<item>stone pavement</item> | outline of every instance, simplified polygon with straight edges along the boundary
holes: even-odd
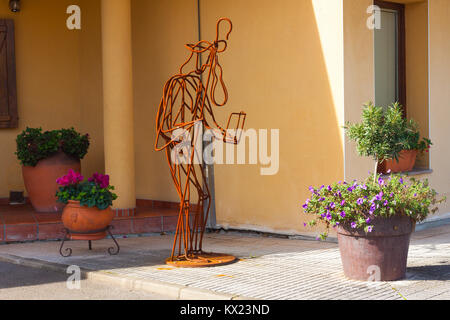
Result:
[[[67,243],[73,250],[73,255],[66,259],[59,255],[59,242],[41,242],[0,245],[0,260],[36,267],[53,269],[65,272],[68,265],[79,265],[89,279],[108,282],[110,285],[160,294],[177,299],[278,299],[282,300],[305,299],[355,299],[378,300],[427,299],[450,299],[450,225],[443,222],[437,222],[429,228],[418,227],[411,241],[408,263],[407,278],[401,281],[370,283],[347,280],[343,274],[337,243],[294,239],[287,239],[236,232],[209,233],[205,235],[205,251],[209,251],[233,254],[239,258],[238,262],[228,265],[210,268],[177,269],[163,264],[164,259],[169,256],[174,235],[149,235],[145,237],[118,238],[122,251],[116,256],[109,256],[106,251],[112,244],[110,239],[93,242],[93,250],[89,252],[86,241],[72,241]]]

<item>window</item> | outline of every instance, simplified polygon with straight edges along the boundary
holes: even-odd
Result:
[[[394,102],[400,102],[404,109],[404,114],[406,117],[406,74],[405,51],[405,6],[401,4],[375,0],[373,3],[381,8],[381,29],[375,29],[375,104],[386,107]]]
[[[16,83],[15,55],[14,32],[14,25],[13,20],[0,20],[0,128],[18,128],[18,123],[17,102]]]

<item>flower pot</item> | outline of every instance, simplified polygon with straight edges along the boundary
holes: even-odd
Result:
[[[61,212],[64,206],[62,203],[58,203],[55,195],[58,190],[58,186],[56,180],[61,176],[67,173],[71,169],[78,172],[81,172],[81,165],[80,160],[71,157],[60,151],[48,158],[40,160],[35,167],[29,166],[23,166],[22,171],[24,182],[30,201],[36,212]]]
[[[68,229],[73,240],[97,240],[105,238],[107,234],[106,229],[113,219],[113,212],[110,207],[102,211],[96,207],[89,208],[89,207],[80,205],[79,201],[73,201],[69,200],[69,203],[64,208],[62,218],[63,225]]]
[[[393,281],[405,278],[410,237],[415,227],[415,222],[407,216],[403,216],[397,215],[389,218],[381,217],[374,218],[372,221],[374,227],[372,232],[367,234],[363,231],[355,231],[348,226],[343,226],[338,228],[338,242],[345,276],[351,279],[365,281]]]
[[[390,172],[394,173],[411,171],[415,165],[416,159],[418,152],[417,150],[402,150],[399,154],[398,161],[394,159],[386,160],[381,163],[379,167],[379,172],[386,174],[390,169]]]

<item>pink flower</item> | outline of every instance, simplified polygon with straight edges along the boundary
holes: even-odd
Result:
[[[94,173],[92,177],[88,179],[90,182],[94,182],[98,185],[103,189],[108,187],[109,185],[109,175],[104,175],[96,173]]]
[[[64,186],[74,185],[79,183],[79,182],[83,181],[84,177],[79,173],[76,172],[72,169],[70,169],[67,175],[64,176],[57,179],[56,181],[59,185]]]

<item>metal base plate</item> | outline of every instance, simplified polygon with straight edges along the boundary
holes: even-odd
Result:
[[[170,258],[166,259],[166,264],[176,267],[181,268],[209,267],[223,265],[231,263],[237,260],[234,256],[226,254],[218,253],[200,253],[194,255],[188,259],[184,256],[177,256],[172,259]]]

